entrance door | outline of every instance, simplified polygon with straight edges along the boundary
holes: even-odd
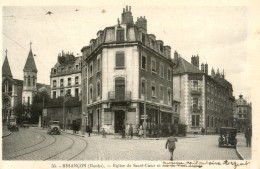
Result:
[[[117,78],[115,80],[115,99],[118,100],[125,100],[125,79],[121,77]]]
[[[117,110],[116,112],[115,110],[115,133],[121,132],[122,131],[125,119],[125,111],[121,110]]]

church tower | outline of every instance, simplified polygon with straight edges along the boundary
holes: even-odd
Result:
[[[23,98],[23,104],[27,105],[31,105],[32,104],[32,100],[34,95],[37,91],[37,70],[33,55],[31,46],[32,44],[30,41],[30,49],[25,65],[23,70],[24,74],[24,80],[22,96]]]

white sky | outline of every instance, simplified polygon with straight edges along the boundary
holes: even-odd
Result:
[[[229,7],[221,6],[216,7],[212,6],[203,7],[173,6],[161,6],[163,7],[144,5],[134,5],[128,4],[132,6],[132,11],[135,22],[137,17],[145,15],[148,22],[148,33],[154,34],[156,38],[164,41],[164,45],[170,45],[172,49],[172,55],[176,49],[189,63],[191,55],[199,54],[200,58],[200,64],[208,62],[210,74],[212,66],[216,69],[225,70],[226,79],[232,83],[235,97],[241,94],[250,99],[251,95],[250,91],[252,87],[248,79],[249,73],[249,68],[247,64],[247,30],[248,10],[246,7],[238,6]],[[81,54],[80,50],[84,46],[88,45],[90,40],[96,37],[97,30],[103,30],[105,27],[115,25],[119,17],[121,21],[121,13],[125,4],[116,4],[109,6],[90,7],[84,6],[60,6],[52,7],[48,6],[38,7],[3,7],[3,34],[2,59],[4,59],[5,53],[5,49],[8,49],[8,58],[14,78],[23,79],[23,68],[28,55],[30,39],[32,42],[32,49],[35,56],[36,65],[38,69],[38,82],[49,84],[49,77],[51,69],[57,61],[57,56],[62,50]],[[45,15],[45,10],[53,12],[53,15]],[[105,12],[101,12],[104,8]]]

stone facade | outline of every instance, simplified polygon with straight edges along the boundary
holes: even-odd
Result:
[[[239,133],[240,132],[244,132],[248,126],[249,127],[252,128],[252,104],[247,102],[247,100],[243,98],[243,95],[240,95],[238,99],[236,99],[234,106],[234,126],[237,127]]]
[[[82,50],[83,59],[82,68],[82,110],[85,115],[84,121],[88,124],[92,125],[94,131],[99,131],[103,128],[110,133],[119,132],[123,127],[128,128],[131,123],[136,133],[139,126],[143,122],[142,115],[144,115],[144,107],[146,107],[148,130],[150,134],[154,133],[161,125],[169,125],[174,123],[174,119],[172,94],[172,68],[174,64],[170,58],[171,48],[163,45],[163,41],[157,40],[153,34],[147,34],[146,19],[139,19],[135,25],[133,22],[131,8],[127,8],[123,10],[121,21],[117,25],[105,28],[97,33],[97,38],[91,40],[89,46],[83,47]]]

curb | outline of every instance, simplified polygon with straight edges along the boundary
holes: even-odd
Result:
[[[77,134],[70,133],[65,131],[60,131],[63,133],[64,133],[76,136],[81,137],[85,137],[85,136]]]
[[[236,153],[240,160],[246,160],[243,156],[239,151],[237,147],[239,142],[237,142],[236,151]]]
[[[11,133],[10,131],[7,135],[3,135],[2,138],[7,137],[11,135]]]

